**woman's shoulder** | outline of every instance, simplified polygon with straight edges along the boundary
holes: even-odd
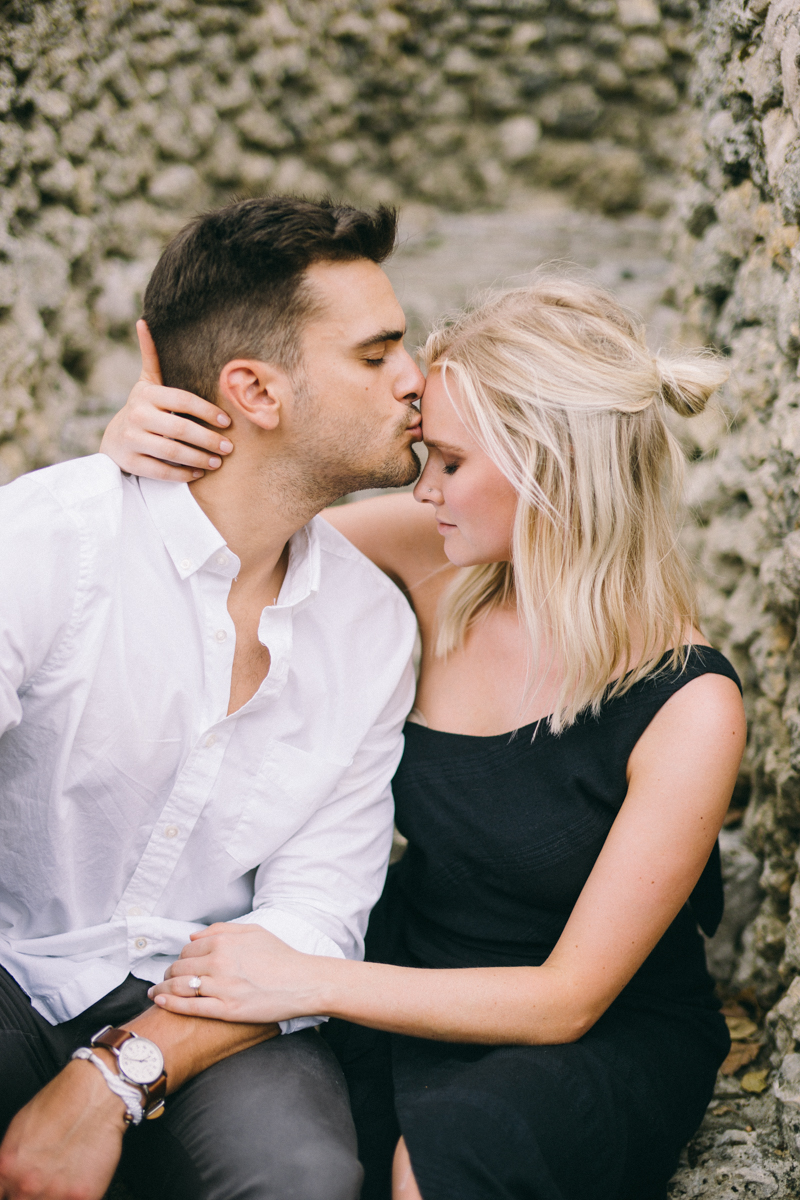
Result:
[[[721,652],[704,641],[685,642],[676,656],[674,649],[667,651],[649,672],[621,692],[612,691],[597,713],[586,713],[578,724],[603,727],[610,749],[613,742],[631,747],[661,711],[668,708],[681,724],[705,729],[711,716],[725,723],[734,718],[738,721],[742,708],[742,685],[735,668]]]
[[[677,660],[673,650],[667,651],[655,668],[633,687],[640,687],[642,691],[676,692],[694,680],[707,675],[722,676],[734,682],[741,694],[743,689],[739,676],[731,662],[718,650],[705,641],[698,640],[685,643],[681,648]]]

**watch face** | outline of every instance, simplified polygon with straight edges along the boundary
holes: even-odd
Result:
[[[163,1057],[158,1047],[148,1039],[131,1037],[119,1049],[118,1060],[121,1071],[130,1080],[135,1083],[149,1085],[155,1082],[163,1072]]]

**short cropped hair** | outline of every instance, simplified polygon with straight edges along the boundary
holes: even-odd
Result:
[[[299,365],[301,333],[314,311],[310,290],[304,286],[304,271],[315,262],[367,259],[380,265],[392,252],[396,240],[397,212],[383,205],[371,213],[335,203],[328,198],[315,201],[284,195],[245,199],[196,217],[170,241],[155,268],[145,293],[143,314],[155,342],[165,385],[187,390],[213,401],[217,399],[220,370],[235,357],[272,362],[292,371]]]

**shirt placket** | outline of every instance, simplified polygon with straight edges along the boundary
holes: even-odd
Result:
[[[198,717],[199,733],[158,820],[136,869],[118,904],[113,917],[127,921],[129,959],[132,964],[159,951],[157,936],[153,936],[151,917],[177,866],[196,823],[208,800],[223,762],[237,714],[227,715],[232,664],[235,647],[235,628],[226,607],[231,580],[227,575],[200,570],[190,579],[202,626],[205,682],[203,704]]]

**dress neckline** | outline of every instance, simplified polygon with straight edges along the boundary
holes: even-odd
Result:
[[[408,726],[442,738],[451,738],[483,743],[487,745],[493,742],[509,741],[529,732],[531,737],[554,736],[549,729],[548,721],[550,714],[545,714],[534,721],[510,731],[487,735],[466,734],[440,730],[430,726],[421,711],[414,706],[409,715],[414,714],[423,720],[406,720],[404,732],[408,731]],[[653,672],[641,679],[626,693],[603,702],[605,707],[627,699],[640,686],[659,683],[659,675],[663,674],[665,662],[672,653],[671,649],[663,655]],[[725,659],[719,650],[701,643],[686,643],[688,651],[684,666],[680,669],[684,671],[692,658],[700,652],[709,653],[713,656]],[[577,725],[587,718],[585,712],[578,715],[575,724]]]

